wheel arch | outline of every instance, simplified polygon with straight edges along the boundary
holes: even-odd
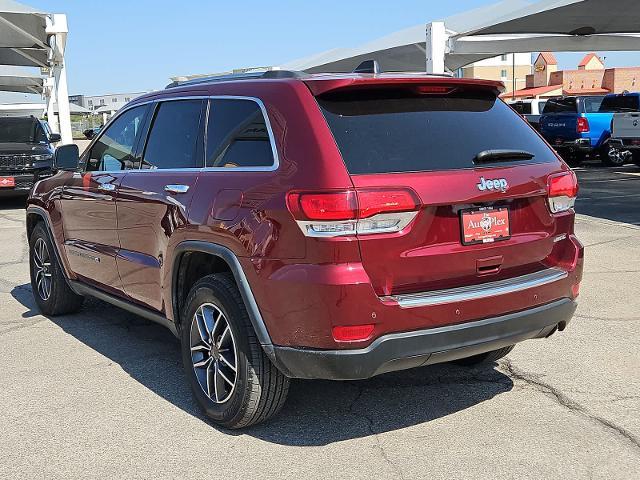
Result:
[[[228,269],[232,273],[246,307],[257,338],[265,352],[270,359],[275,360],[273,344],[254,296],[242,267],[237,257],[230,249],[218,244],[200,241],[186,241],[177,245],[174,251],[171,275],[171,297],[172,311],[176,325],[180,323],[182,305],[180,300],[182,296],[181,290],[183,281],[181,277],[185,266],[183,262],[187,255],[197,253],[209,255],[224,263]]]

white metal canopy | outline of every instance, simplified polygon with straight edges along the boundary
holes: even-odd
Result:
[[[39,76],[21,75],[0,75],[0,91],[18,92],[22,93],[37,94],[41,94],[43,89],[44,82],[43,78]]]
[[[377,59],[383,71],[414,70],[442,73],[446,70],[453,70],[476,61],[506,53],[545,51],[582,51],[589,50],[612,51],[631,51],[640,50],[640,0],[505,0],[498,3],[453,16],[442,20],[420,25],[394,33],[357,47],[337,49],[281,65],[282,69],[298,69],[314,72],[344,72],[353,70],[364,59]]]
[[[0,91],[7,91],[43,94],[46,102],[49,121],[54,131],[59,131],[64,143],[71,143],[72,139],[64,54],[68,29],[65,15],[46,13],[11,0],[0,0],[0,67],[6,65],[44,68],[48,72],[48,78],[22,75],[2,76],[0,80]],[[59,105],[58,124],[54,110],[54,103]]]

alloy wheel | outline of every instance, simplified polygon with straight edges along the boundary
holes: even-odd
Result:
[[[229,400],[234,392],[237,381],[237,347],[228,320],[220,308],[210,303],[202,304],[196,311],[191,322],[190,340],[191,356],[194,371],[200,386],[209,399],[216,403],[221,404]]]
[[[34,276],[38,295],[45,301],[51,297],[52,283],[51,258],[46,242],[42,238],[38,238],[35,243],[33,249],[33,262]]]

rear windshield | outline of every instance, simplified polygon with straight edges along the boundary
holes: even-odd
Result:
[[[400,91],[369,91],[335,93],[318,97],[319,104],[332,131],[348,170],[352,174],[428,171],[474,168],[474,159],[479,152],[495,149],[522,150],[532,153],[535,157],[530,160],[518,160],[510,163],[557,161],[548,147],[523,119],[490,91],[460,91],[444,96],[417,96]]]
[[[605,97],[599,96],[600,97],[583,97],[584,113],[599,113],[601,110],[601,106]]]
[[[0,118],[0,143],[32,143],[41,140],[38,129],[36,129],[38,123],[35,119],[27,117],[22,118]]]
[[[553,113],[563,113],[567,112],[572,113],[577,113],[577,102],[575,98],[562,98],[560,99],[551,99],[547,101],[544,107],[543,114]]]
[[[522,115],[527,114],[531,114],[532,112],[532,104],[530,103],[518,102],[510,105],[515,111]]]
[[[639,111],[639,97],[636,95],[622,95],[620,96],[609,96],[604,98],[600,107],[600,112],[610,113],[614,112],[635,111]]]

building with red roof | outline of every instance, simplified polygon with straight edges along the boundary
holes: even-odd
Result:
[[[594,53],[589,53],[584,57],[575,70],[558,70],[558,63],[554,54],[550,52],[541,52],[534,63],[534,72],[526,77],[526,88],[503,94],[504,98],[526,99],[547,98],[565,95],[598,95],[638,90],[637,83],[640,79],[640,67],[622,67],[606,68],[604,60]]]

